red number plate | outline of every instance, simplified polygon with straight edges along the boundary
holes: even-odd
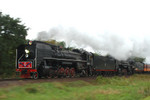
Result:
[[[32,62],[20,62],[18,63],[19,67],[20,68],[32,68]]]

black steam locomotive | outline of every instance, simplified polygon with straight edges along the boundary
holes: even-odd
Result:
[[[73,50],[65,50],[61,48],[58,46],[38,41],[30,41],[29,44],[24,44],[19,46],[16,51],[16,72],[23,78],[32,78],[36,79],[42,77],[69,77],[82,76],[101,75],[120,74],[118,75],[129,74],[133,74],[135,68],[135,64],[131,61],[119,61],[110,56],[105,56],[94,55],[93,53],[82,50],[75,49]]]
[[[83,50],[79,50],[75,49],[71,51],[69,50],[63,50],[58,46],[50,44],[44,42],[36,41],[30,41],[29,44],[25,45],[21,45],[17,48],[16,53],[17,51],[16,64],[16,71],[21,73],[21,77],[24,78],[32,78],[36,79],[39,77],[46,77],[65,76],[69,76],[73,77],[76,75],[78,75],[83,76],[92,74],[93,64],[93,54]]]

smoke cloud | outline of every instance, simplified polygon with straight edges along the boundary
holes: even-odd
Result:
[[[83,32],[80,32],[73,28],[64,29],[63,27],[55,27],[51,29],[47,33],[46,31],[40,32],[37,37],[37,40],[48,40],[55,39],[59,41],[65,41],[67,45],[68,46],[72,46],[74,47],[86,49],[86,50],[94,52],[99,53],[102,55],[104,55],[108,54],[114,57],[119,60],[125,60],[131,56],[144,57],[146,58],[146,62],[150,62],[150,41],[147,36],[143,37],[139,37],[122,35],[120,34],[107,32],[99,34],[87,34]]]

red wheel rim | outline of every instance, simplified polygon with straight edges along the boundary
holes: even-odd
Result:
[[[70,71],[72,77],[76,76],[75,75],[75,69],[73,68],[71,68]]]
[[[71,73],[69,73],[69,69],[68,66],[65,70],[66,77],[67,76]]]

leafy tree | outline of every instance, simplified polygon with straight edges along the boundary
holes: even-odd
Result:
[[[56,45],[60,46],[64,48],[66,47],[66,43],[63,41],[59,42],[55,40],[51,40],[49,41],[42,41],[44,42]]]
[[[59,42],[57,42],[58,45],[64,48],[66,47],[66,43],[63,41]]]
[[[57,45],[57,41],[55,40],[52,40],[48,41],[42,41],[48,43],[55,45]]]
[[[23,44],[21,43],[25,43],[25,38],[27,34],[27,30],[29,30],[25,27],[27,26],[22,25],[20,20],[18,17],[17,19],[13,18],[8,15],[3,15],[1,11],[0,14],[0,54],[1,52],[0,57],[0,74],[7,73],[7,72],[11,72],[10,70],[16,69],[15,68],[15,55],[16,55],[15,51],[18,45]]]
[[[139,57],[134,57],[134,61],[139,62],[144,62],[145,60],[145,58]]]

